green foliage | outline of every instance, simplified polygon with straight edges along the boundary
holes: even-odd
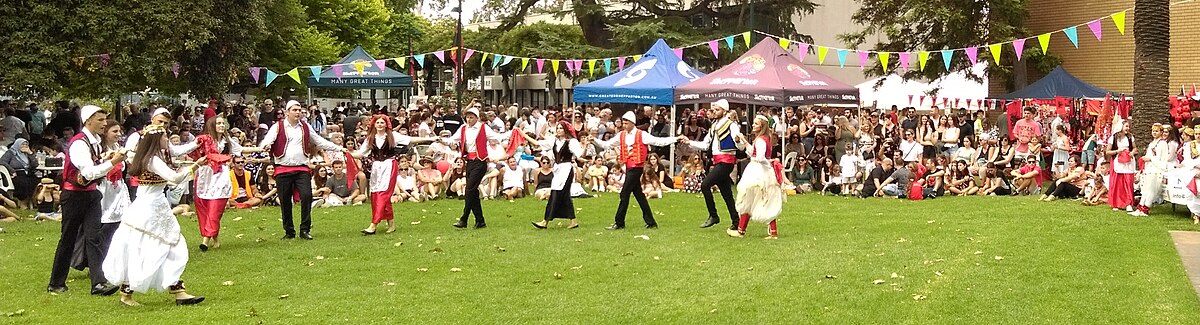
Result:
[[[339,42],[342,49],[346,51],[353,49],[356,45],[361,46],[369,53],[377,53],[384,39],[391,31],[392,10],[381,0],[301,0],[308,18],[308,24],[313,26],[322,31],[330,32]]]

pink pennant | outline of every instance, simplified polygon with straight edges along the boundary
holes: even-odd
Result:
[[[977,63],[978,55],[978,47],[969,47],[964,49],[965,54],[966,53],[970,60],[973,65]]]
[[[976,102],[976,107],[982,108],[983,103],[983,99],[977,99]]]
[[[860,69],[865,69],[865,65],[869,59],[869,53],[865,51],[856,51],[859,57]]]
[[[341,65],[333,65],[332,68],[333,72],[339,81],[342,79],[342,74],[343,66]]]
[[[375,63],[375,67],[379,68],[381,72],[385,70],[386,64],[386,60],[375,60],[374,63]]]
[[[920,95],[919,97],[919,101],[918,106],[924,105],[923,104],[923,102],[926,97],[925,95]]]
[[[903,53],[899,53],[900,62],[902,69],[906,71],[908,68],[910,63],[911,53],[907,52],[901,52]],[[910,97],[910,101],[911,103],[911,99]]]
[[[463,61],[465,62],[468,61],[475,52],[475,50],[471,49],[467,49],[465,53]]]
[[[618,70],[623,70],[623,68],[625,64],[626,57],[618,57]]]
[[[574,62],[576,74],[578,74],[582,73],[583,65],[583,60],[575,60]]]
[[[1088,23],[1087,25],[1094,35],[1099,42],[1102,37],[1102,25],[1100,20],[1095,20]]]
[[[912,100],[913,102],[914,95],[908,95],[909,105],[912,105]]]
[[[948,108],[949,98],[942,98],[942,105],[944,108]]]
[[[444,63],[445,61],[444,55],[444,51],[437,51],[433,53],[434,55],[439,61]]]
[[[797,58],[801,61],[803,61],[806,57],[808,53],[809,48],[809,44],[803,43],[797,43]]]
[[[712,40],[707,43],[714,56],[715,57],[719,58],[718,49],[718,44],[716,40]]]
[[[177,62],[176,62],[172,64],[171,69],[172,72],[175,78],[178,78],[179,76],[180,64]]]
[[[107,66],[109,64],[110,58],[110,54],[106,53],[99,55],[100,64],[102,68]]]
[[[536,59],[536,65],[538,73],[543,73],[543,68],[545,60],[543,59]]]
[[[256,84],[259,83],[260,74],[262,68],[260,67],[250,67],[249,70],[250,73],[252,78]]]
[[[1020,60],[1024,49],[1026,39],[1017,39],[1012,42],[1012,44],[1018,61]]]
[[[677,57],[681,59],[683,58],[683,50],[682,48],[678,48],[673,50]]]

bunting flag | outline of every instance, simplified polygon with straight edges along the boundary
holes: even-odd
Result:
[[[398,58],[394,59],[394,63],[395,61],[401,69],[405,68],[408,60],[408,57],[401,57],[403,58]]]
[[[476,51],[473,49],[467,49],[464,55],[463,62],[465,62],[469,60]]]
[[[866,63],[869,59],[869,53],[865,51],[856,51],[859,60],[860,66],[860,70],[866,69],[865,68]]]
[[[388,60],[375,60],[375,67],[379,69],[380,69],[381,72],[385,71],[386,67],[386,61]]]
[[[603,61],[606,76],[607,75],[611,74],[611,58],[605,58]]]
[[[1074,46],[1076,48],[1078,48],[1078,43],[1077,28],[1076,26],[1072,26],[1064,29],[1063,32],[1071,42]]]
[[[481,69],[485,66],[489,53],[484,52],[482,56],[481,57],[480,65]]]
[[[908,95],[908,101],[909,105],[912,105],[913,100],[914,96],[914,95],[909,94],[911,95]]]
[[[1102,24],[1100,20],[1095,20],[1088,23],[1087,25],[1097,40],[1098,41],[1102,41]]]
[[[294,80],[299,84],[302,84],[301,81],[298,70],[298,68],[294,68],[284,74],[290,77]]]
[[[528,65],[530,59],[528,58],[523,58],[522,57],[521,62],[522,60],[520,70],[521,72],[525,71]]]
[[[988,46],[992,57],[995,63],[999,66],[1002,52],[1002,44],[993,44]]]
[[[633,62],[636,62],[640,60],[641,56],[642,55],[633,55],[632,58]]]
[[[978,54],[978,47],[968,47],[964,49],[964,51],[972,64],[973,65],[977,64]]]
[[[845,67],[845,63],[848,52],[847,50],[843,49],[839,49],[837,50],[837,54],[839,65],[839,66],[843,68]]]
[[[708,42],[708,45],[711,51],[714,56],[714,58],[719,58],[718,47],[717,41],[713,40]]]
[[[940,50],[941,54],[945,68],[948,72],[950,70],[951,62],[953,55],[954,50]]]
[[[596,61],[595,59],[592,59],[588,61],[589,71],[589,77],[594,76],[594,72]]]
[[[332,69],[337,79],[340,80],[342,79],[343,66],[341,65],[334,65],[333,64]]]
[[[361,76],[363,75],[366,64],[365,62],[354,62],[353,65],[358,75]]]
[[[678,49],[673,49],[673,51],[678,58],[682,59],[683,57],[683,48],[676,48]]]
[[[543,69],[545,60],[543,59],[535,59],[537,71],[539,73],[543,73]]]
[[[903,52],[899,54],[900,64],[903,71],[907,71],[909,67],[910,64],[911,54],[910,52]],[[910,105],[911,103],[911,95],[910,97]]]
[[[744,32],[742,35],[745,44],[747,48],[750,48],[751,40],[751,33],[749,32]]]
[[[269,69],[266,69],[265,84],[266,87],[269,87],[273,81],[277,78],[277,74]]]
[[[454,62],[454,66],[458,66],[458,51],[455,47],[455,49],[451,49],[449,52],[449,59]],[[454,72],[457,73],[457,72],[458,71]]]
[[[495,69],[503,58],[503,55],[498,54],[494,54],[493,56],[492,54],[492,66],[491,64],[492,69]]]
[[[444,52],[445,51],[437,51],[433,53],[435,57],[439,60],[439,62],[445,63]]]
[[[559,66],[559,60],[551,60],[552,71],[557,75],[558,74]]]
[[[923,104],[923,102],[926,97],[925,95],[919,95],[919,99],[918,106],[922,106]]]
[[[101,68],[105,67],[109,64],[111,56],[107,53],[105,53],[99,55],[99,59]]]
[[[827,55],[829,48],[827,47],[822,46],[818,46],[817,48],[818,60],[820,64],[823,64]]]
[[[618,70],[623,70],[625,64],[626,58],[627,57],[619,57],[617,58],[618,62]]]
[[[780,46],[785,50],[788,50],[791,42],[789,39],[781,38],[778,41]]]
[[[801,62],[805,59],[808,54],[809,48],[809,44],[805,43],[798,43],[797,48],[797,57]]]
[[[920,51],[922,52],[918,52],[918,57],[920,68],[922,71],[925,69],[929,56],[930,53],[926,51]]]
[[[889,59],[890,53],[888,52],[881,52],[877,54],[877,55],[879,59],[882,66],[884,72],[887,72],[889,64]]]
[[[734,36],[728,36],[724,38],[724,42],[725,41],[727,47],[732,51],[734,47]]]
[[[1023,52],[1026,40],[1027,39],[1017,39],[1012,42],[1012,45],[1014,49],[1017,60],[1019,61],[1022,57]]]
[[[417,54],[412,56],[414,60],[418,67],[419,68],[423,68],[424,62],[425,54]]]
[[[179,75],[180,65],[178,62],[174,62],[171,66],[171,70],[175,78],[178,79]]]
[[[504,56],[504,60],[502,61],[501,66],[507,66],[514,58],[511,56]]]
[[[1119,32],[1123,35],[1125,34],[1125,25],[1126,11],[1121,11],[1110,16],[1116,26]]]
[[[320,66],[310,66],[310,71],[314,79],[318,82],[320,81],[321,71],[322,73],[322,67]]]
[[[259,83],[260,73],[263,68],[259,67],[251,67],[250,66],[249,71],[253,79],[255,84]]]
[[[1044,54],[1048,53],[1048,47],[1051,35],[1049,34],[1043,34],[1038,36],[1038,39],[1041,46],[1042,52]]]

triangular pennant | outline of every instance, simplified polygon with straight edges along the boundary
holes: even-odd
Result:
[[[178,62],[174,62],[171,66],[171,70],[173,74],[176,79],[179,77],[180,64]]]
[[[522,60],[520,71],[524,72],[527,67],[530,59],[528,58],[521,58],[521,62]]]
[[[435,57],[439,60],[439,62],[445,63],[444,52],[445,51],[437,51],[433,53]]]
[[[375,63],[375,67],[379,69],[382,73],[385,70],[386,66],[386,60],[375,60],[374,63]]]
[[[920,70],[924,70],[929,57],[930,52],[924,51],[920,51],[922,52],[918,52],[918,60],[919,62]]]
[[[945,68],[948,72],[950,70],[951,62],[953,55],[954,50],[940,50],[941,54]]]
[[[537,71],[539,73],[543,73],[543,69],[545,61],[544,59],[535,59]]]
[[[592,59],[588,61],[589,71],[589,76],[594,76],[594,68],[595,70],[596,60],[594,59]]]
[[[683,57],[683,48],[676,48],[678,49],[673,49],[674,54],[679,58],[682,59]]]
[[[788,50],[791,42],[791,40],[782,38],[781,38],[778,40],[779,44],[783,49]]]
[[[424,62],[425,54],[416,54],[412,56],[415,62],[418,66],[418,68],[423,68],[424,64]]]
[[[717,41],[716,40],[712,40],[707,43],[711,51],[714,56],[714,58],[719,58],[719,54]]]
[[[1012,45],[1014,49],[1016,57],[1018,61],[1022,58],[1023,52],[1025,45],[1026,39],[1015,39],[1017,40],[1013,40]]]
[[[358,75],[361,76],[364,74],[364,71],[366,64],[365,62],[358,61],[360,62],[354,62],[353,65]]]
[[[341,65],[334,65],[333,64],[332,69],[337,79],[340,80],[342,79],[343,66]]]
[[[463,60],[465,62],[469,60],[475,52],[475,50],[473,49],[466,49]]]
[[[250,74],[252,78],[256,84],[259,83],[260,73],[263,68],[259,67],[250,67],[249,70]]]
[[[848,54],[848,51],[844,49],[837,49],[837,53],[836,53],[840,67],[844,68],[847,54]]]
[[[810,45],[806,43],[798,43],[797,45],[797,49],[796,53],[798,60],[803,61],[806,57],[808,54],[808,52]]]
[[[269,69],[266,69],[265,84],[266,87],[269,87],[273,81],[277,78],[277,74]]]
[[[551,60],[552,71],[557,75],[558,74],[559,66],[559,60]]]
[[[640,60],[641,56],[642,55],[633,55],[632,58],[633,62],[636,62]]]
[[[1087,25],[1097,40],[1098,41],[1102,41],[1102,24],[1100,20],[1095,20],[1088,23]]]
[[[322,73],[322,67],[320,66],[310,66],[310,71],[314,79],[318,82],[320,81],[321,71]]]
[[[1126,11],[1122,11],[1112,15],[1111,17],[1119,32],[1123,35],[1125,34],[1125,27]]]
[[[964,51],[968,57],[973,66],[977,63],[978,55],[978,47],[969,47],[964,49]]]
[[[626,57],[619,57],[617,58],[618,62],[618,70],[623,70],[624,64],[625,66]]]
[[[494,54],[492,57],[492,65],[491,65],[493,69],[497,67],[503,58],[503,55],[498,54]]]
[[[993,44],[988,46],[992,57],[995,63],[999,66],[1000,62],[1002,51],[1002,44]]]
[[[509,64],[514,58],[511,56],[505,56],[503,61],[501,64],[501,66],[505,66]]]
[[[1063,32],[1071,42],[1074,46],[1076,48],[1078,48],[1078,43],[1077,28],[1076,26],[1072,26],[1064,29]]]
[[[481,68],[486,64],[488,56],[490,55],[490,53],[484,52],[481,58],[480,64]]]
[[[879,52],[881,53],[877,53],[877,55],[879,59],[882,66],[884,72],[888,71],[889,60],[890,54],[889,52]]]
[[[1048,53],[1048,47],[1051,35],[1052,34],[1042,34],[1037,37],[1041,46],[1042,52],[1044,54]]]
[[[458,51],[456,47],[455,49],[451,49],[449,52],[449,59],[454,62],[454,63],[457,67],[458,63]]]
[[[743,32],[742,35],[745,44],[747,48],[750,48],[751,40],[751,33],[749,32]]]
[[[865,65],[869,59],[869,53],[865,51],[855,51],[858,55],[860,65],[860,69],[865,69]]]
[[[926,95],[919,95],[919,99],[918,106],[919,106],[923,105],[923,102],[926,97]]]
[[[724,40],[728,48],[732,51],[734,47],[734,36],[728,36],[724,38]]]
[[[819,63],[823,64],[827,55],[829,48],[822,46],[818,46],[817,49],[818,59]]]
[[[394,59],[394,63],[395,61],[401,69],[405,68],[408,60],[408,57],[400,57],[402,58],[398,58]]]
[[[606,75],[611,74],[611,58],[605,58],[603,61],[605,72]]]
[[[903,52],[899,54],[900,63],[902,70],[907,71],[908,69],[910,64],[911,54],[910,52]],[[910,104],[911,102],[911,95],[910,97]]]
[[[301,84],[301,80],[299,76],[298,68],[294,68],[284,74],[290,77],[294,80],[299,84]]]
[[[914,96],[914,95],[909,94],[911,95],[908,95],[908,101],[909,105],[912,105],[913,100]]]

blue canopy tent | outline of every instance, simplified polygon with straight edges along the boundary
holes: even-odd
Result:
[[[583,103],[594,103],[598,102],[661,105],[673,105],[674,88],[704,76],[704,74],[688,65],[679,58],[663,39],[658,39],[650,49],[637,61],[619,72],[606,77],[574,88],[573,101]]]
[[[998,99],[1054,99],[1057,97],[1082,98],[1102,98],[1111,92],[1076,78],[1060,66],[1053,70],[1043,78],[1015,92],[996,97]]]

